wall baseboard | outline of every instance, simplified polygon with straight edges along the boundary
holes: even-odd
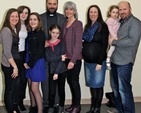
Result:
[[[81,104],[90,104],[90,102],[91,104],[90,99],[81,99]],[[134,97],[134,102],[141,102],[141,97]],[[65,105],[70,105],[71,104],[71,100],[69,99],[68,98],[65,102]],[[30,105],[30,100],[24,100],[24,104],[26,105]],[[106,103],[108,100],[105,98],[104,97],[102,103]],[[2,101],[0,101],[0,106],[4,106],[4,102]]]

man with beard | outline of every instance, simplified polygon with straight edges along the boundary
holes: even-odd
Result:
[[[50,36],[49,35],[49,29],[52,24],[58,24],[62,30],[63,24],[64,23],[66,19],[65,19],[64,15],[61,14],[56,12],[58,7],[58,0],[46,0],[46,12],[40,15],[42,21],[44,32],[45,32],[46,40],[49,40]],[[47,79],[41,83],[41,85],[43,97],[44,110],[45,112],[48,106],[49,89],[49,84],[48,65],[47,67]],[[55,101],[56,105],[58,103],[58,99],[57,98],[58,96],[56,96],[56,102]],[[60,37],[61,39],[61,36]]]
[[[110,111],[112,110],[108,110],[109,113],[135,113],[135,108],[131,82],[133,66],[135,61],[136,55],[140,41],[141,34],[140,29],[141,31],[141,23],[139,19],[132,15],[131,11],[131,7],[129,2],[125,1],[122,1],[118,4],[119,8],[119,14],[121,18],[120,23],[121,21],[121,24],[117,34],[118,40],[112,40],[115,38],[109,38],[109,44],[115,46],[115,50],[111,58],[111,62],[112,70],[111,69],[112,75],[112,87],[114,92],[116,105],[116,110]]]

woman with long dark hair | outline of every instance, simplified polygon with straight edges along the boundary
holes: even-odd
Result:
[[[20,16],[21,28],[19,34],[19,48],[20,58],[19,73],[20,83],[20,87],[19,96],[20,94],[19,101],[19,107],[21,111],[25,111],[26,109],[24,106],[23,102],[23,98],[24,100],[26,96],[26,92],[27,78],[25,76],[25,69],[23,63],[24,63],[25,51],[25,39],[26,39],[28,34],[27,27],[29,19],[30,9],[29,7],[25,6],[20,6],[19,5],[18,10]]]
[[[100,113],[100,109],[103,96],[103,89],[105,78],[106,67],[106,63],[105,61],[107,56],[106,52],[108,44],[108,37],[109,33],[108,28],[104,21],[103,22],[102,15],[100,9],[97,5],[92,5],[88,8],[87,15],[87,22],[84,29],[83,37],[84,43],[82,51],[82,54],[84,59],[84,63],[86,74],[86,86],[90,87],[91,97],[91,109],[86,113]]]
[[[4,74],[5,87],[4,98],[5,105],[8,113],[19,113],[18,106],[19,96],[18,92],[19,92],[19,75],[18,71],[20,56],[18,51],[19,33],[21,24],[20,23],[19,15],[17,9],[12,8],[7,11],[5,19],[0,32],[0,41],[2,45],[3,50],[2,51],[2,58],[1,67]]]

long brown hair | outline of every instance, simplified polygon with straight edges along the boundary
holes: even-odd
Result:
[[[42,23],[40,16],[37,12],[32,12],[29,16],[29,20],[30,22],[30,17],[31,15],[35,15],[37,17],[38,21],[39,22],[37,27],[36,30],[38,31],[39,30],[43,30]],[[31,31],[32,29],[28,21],[28,31]]]
[[[29,16],[31,12],[29,7],[27,6],[26,6],[22,5],[24,6],[19,6],[18,9],[19,14],[21,14],[25,8],[26,9],[28,10],[28,15],[26,21],[25,19],[25,24],[27,27],[29,20]]]
[[[13,8],[12,8],[8,10],[6,14],[4,22],[2,26],[1,31],[4,27],[8,27],[11,31],[13,36],[19,37],[18,34],[19,36],[19,32],[21,28],[20,17],[18,22],[15,26],[16,30],[17,33],[16,34],[12,27],[10,23],[10,16],[13,12],[17,12],[18,14],[18,18],[19,16],[19,14],[17,9]]]

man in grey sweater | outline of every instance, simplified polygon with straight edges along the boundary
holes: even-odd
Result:
[[[132,71],[135,60],[136,55],[140,41],[141,35],[141,24],[140,20],[135,17],[131,14],[131,8],[130,3],[129,3],[126,1],[122,1],[118,4],[119,8],[119,14],[121,18],[120,23],[121,21],[121,24],[119,30],[117,34],[118,40],[113,40],[113,38],[109,38],[109,44],[115,46],[115,50],[111,58],[112,65],[111,63],[112,69],[112,87],[114,92],[116,104],[116,110],[112,111],[109,111],[109,113],[135,113],[134,99],[133,98],[132,87],[131,83]]]

